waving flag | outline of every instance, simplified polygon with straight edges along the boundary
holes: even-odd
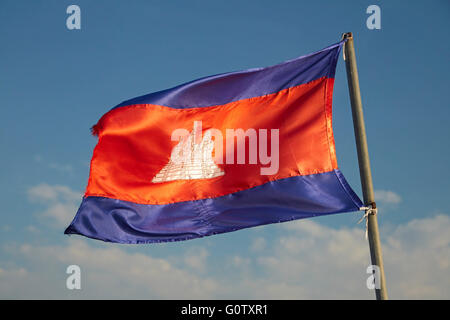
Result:
[[[315,53],[269,67],[222,74],[199,79],[170,89],[146,95],[123,102],[105,114],[93,128],[93,133],[98,136],[98,142],[93,154],[88,185],[79,210],[65,233],[82,235],[100,240],[123,243],[143,243],[184,240],[266,224],[335,213],[359,210],[363,203],[349,186],[337,165],[332,127],[332,95],[336,65],[343,41]]]

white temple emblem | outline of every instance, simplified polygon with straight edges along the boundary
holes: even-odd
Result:
[[[214,148],[211,131],[207,129],[200,142],[201,129],[197,129],[200,122],[195,121],[193,130],[186,136],[181,138],[179,143],[173,148],[169,162],[156,174],[152,180],[153,183],[158,183],[177,180],[208,179],[224,175],[226,173],[218,167],[215,163],[212,156],[212,152]]]

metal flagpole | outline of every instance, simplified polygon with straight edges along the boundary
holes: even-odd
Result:
[[[376,296],[377,300],[388,300],[382,255],[379,236],[378,225],[376,213],[376,206],[374,198],[373,186],[366,136],[359,83],[354,46],[352,33],[344,33],[343,38],[347,40],[344,46],[344,57],[346,64],[346,68],[354,128],[357,150],[363,196],[365,206],[370,207],[366,217],[367,221],[367,233],[368,237],[372,264],[379,267],[379,275],[374,275],[379,277],[379,289],[375,288]]]

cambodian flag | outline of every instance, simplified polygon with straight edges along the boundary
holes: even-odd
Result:
[[[202,78],[173,88],[132,99],[118,105],[104,115],[93,128],[93,133],[99,137],[93,154],[88,185],[80,207],[66,234],[77,234],[106,241],[122,243],[145,243],[184,240],[266,224],[329,214],[359,210],[362,204],[338,169],[332,127],[332,95],[336,65],[343,42],[339,42],[320,51],[269,67],[228,73]]]

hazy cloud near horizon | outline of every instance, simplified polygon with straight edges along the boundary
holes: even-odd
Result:
[[[369,264],[368,244],[364,238],[364,229],[362,225],[356,225],[351,228],[336,228],[325,226],[312,219],[308,219],[277,225],[279,233],[270,242],[258,235],[248,244],[247,255],[216,252],[212,246],[203,246],[204,239],[197,240],[180,256],[157,257],[150,254],[136,253],[124,246],[103,243],[78,237],[69,237],[59,244],[48,245],[44,243],[4,243],[1,249],[11,257],[10,261],[0,261],[0,299],[32,298],[43,298],[58,299],[62,298],[189,299],[241,298],[250,299],[373,299],[373,292],[366,288],[366,268]],[[435,299],[450,298],[450,282],[448,275],[450,268],[450,219],[448,215],[438,214],[430,218],[416,219],[392,228],[384,235],[382,243],[389,294],[393,299]],[[75,200],[81,194],[65,186],[41,184],[27,190],[30,200],[41,203],[44,207],[41,213],[42,217],[51,221],[55,228],[60,226],[63,220],[74,214]],[[69,264],[78,264],[82,271],[82,291],[70,291],[65,288],[66,269]],[[211,266],[219,260],[219,268]]]

